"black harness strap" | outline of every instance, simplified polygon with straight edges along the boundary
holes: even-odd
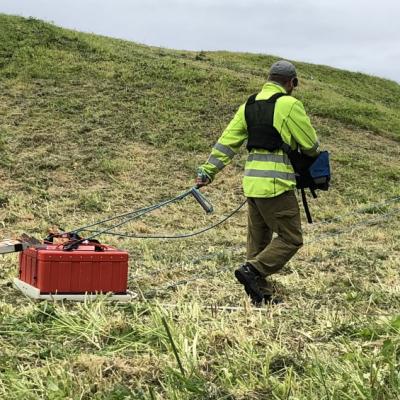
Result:
[[[314,188],[310,187],[310,191],[314,199],[318,197],[316,193]]]
[[[256,100],[256,96],[257,98],[258,93],[254,93],[256,94],[251,95],[248,99],[246,103],[246,105],[249,104],[253,104]]]
[[[258,100],[261,101],[269,103],[275,103],[277,99],[278,99],[283,96],[287,96],[287,94],[279,92],[280,93],[276,93],[269,98],[265,100]],[[247,104],[253,104],[256,100],[258,93],[255,93],[249,97],[246,103]]]
[[[309,209],[307,200],[304,188],[301,188],[301,193],[303,206],[305,211],[308,223],[312,224],[313,223],[310,211]]]

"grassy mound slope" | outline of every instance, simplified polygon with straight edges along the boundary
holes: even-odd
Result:
[[[128,399],[263,399],[398,399],[400,354],[399,207],[395,201],[373,209],[365,206],[400,195],[400,86],[394,82],[322,66],[297,63],[301,85],[296,94],[309,112],[323,144],[332,153],[334,177],[332,190],[310,203],[316,220],[345,217],[305,228],[306,245],[274,281],[286,304],[253,311],[232,276],[232,269],[243,261],[246,233],[245,210],[214,231],[195,238],[179,241],[138,240],[104,237],[104,241],[129,250],[131,258],[130,289],[140,292],[140,300],[128,305],[107,304],[104,300],[79,305],[30,302],[9,285],[18,268],[15,255],[0,258],[0,397],[10,399]],[[51,225],[68,228],[174,196],[191,185],[195,167],[206,159],[209,150],[239,105],[263,85],[267,68],[276,58],[270,56],[219,52],[188,52],[159,49],[113,39],[69,31],[35,20],[0,15],[0,238],[27,231],[42,238]],[[125,231],[148,234],[186,232],[215,222],[242,201],[240,177],[246,155],[244,150],[205,192],[217,208],[214,217],[204,216],[198,206],[189,199],[128,226]],[[161,320],[164,316],[168,322],[185,372],[179,369]],[[214,306],[240,307],[223,311]]]

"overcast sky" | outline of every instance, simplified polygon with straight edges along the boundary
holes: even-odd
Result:
[[[0,0],[0,12],[17,15],[32,16],[49,21],[61,26],[130,40],[146,44],[178,49],[199,50],[230,50],[270,54],[289,59],[329,65],[388,78],[400,82],[400,0],[228,0],[56,0]]]

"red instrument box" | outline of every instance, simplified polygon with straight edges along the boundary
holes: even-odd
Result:
[[[97,251],[94,245],[80,244],[77,249],[66,251],[59,245],[48,244],[38,248],[32,247],[25,250],[20,254],[20,260],[19,279],[40,290],[40,293],[63,294],[106,293],[110,292],[118,294],[127,292],[128,263],[128,253],[109,246],[102,245],[102,251]]]

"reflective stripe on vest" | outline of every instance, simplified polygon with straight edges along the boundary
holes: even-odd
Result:
[[[273,162],[278,163],[284,164],[290,166],[291,164],[289,157],[285,154],[273,154],[253,153],[249,154],[249,155],[247,159],[248,162],[255,161]]]
[[[265,170],[246,169],[243,176],[254,177],[269,178],[273,178],[285,180],[290,181],[295,181],[296,177],[295,173],[289,173],[277,171]]]
[[[211,155],[208,159],[207,162],[215,166],[218,170],[222,170],[225,166],[225,165],[222,161],[215,157]]]
[[[225,155],[232,159],[235,155],[236,153],[229,147],[222,144],[218,142],[214,145],[214,149],[215,149],[219,151]]]

